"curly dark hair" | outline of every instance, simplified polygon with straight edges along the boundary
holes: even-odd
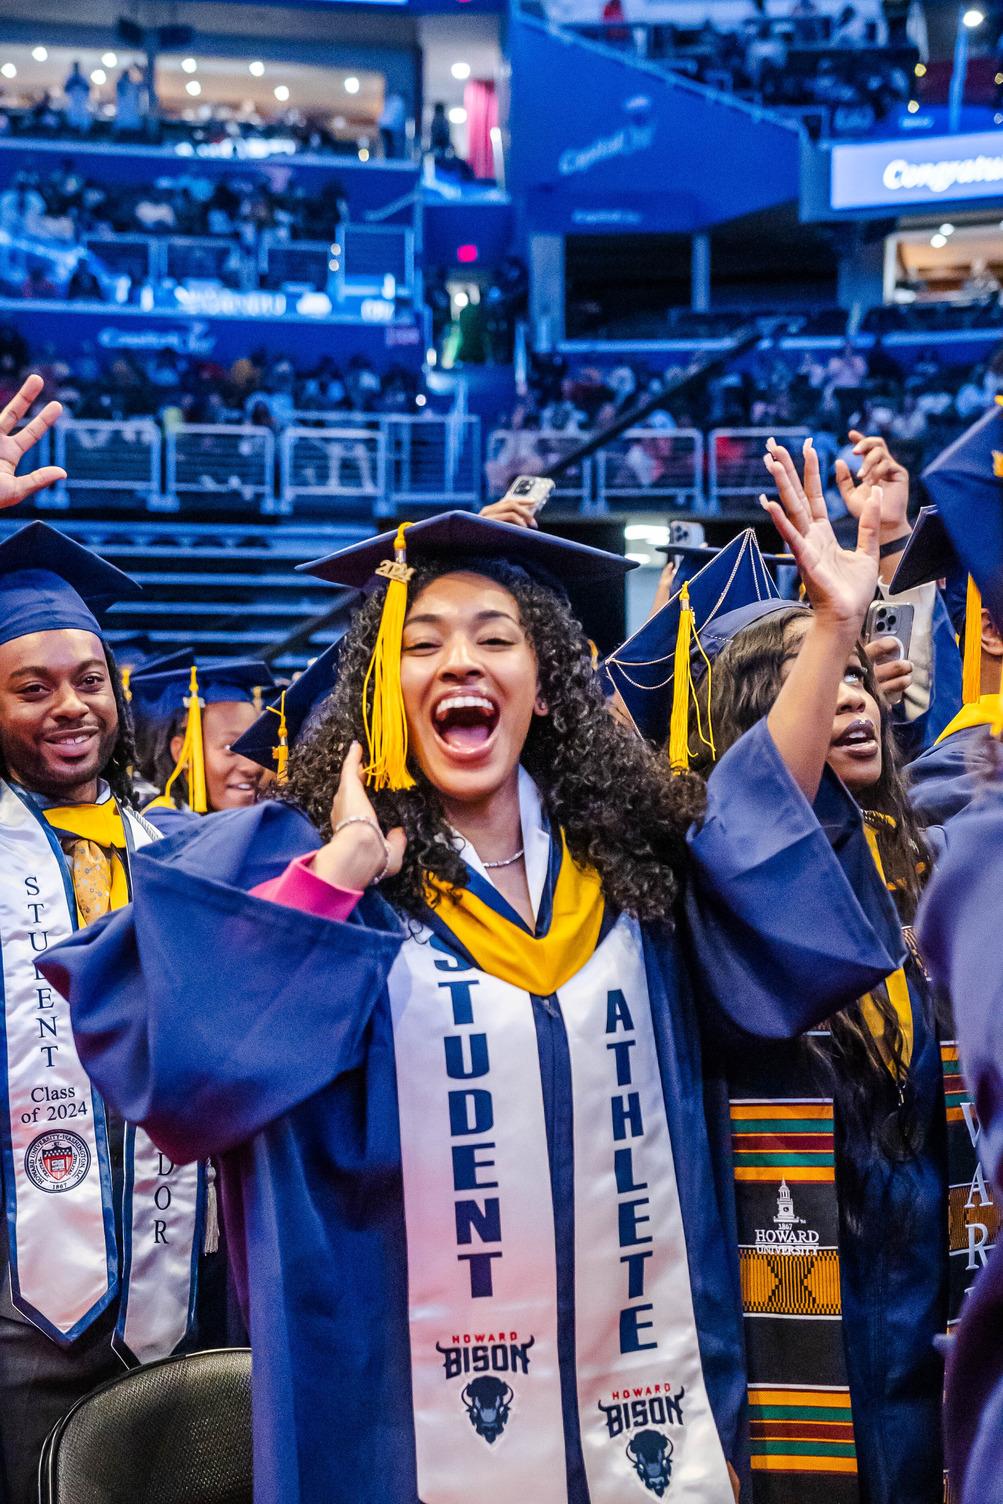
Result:
[[[549,819],[563,830],[573,859],[598,871],[608,904],[647,923],[670,925],[686,860],[684,834],[705,809],[703,780],[691,775],[672,777],[665,763],[610,715],[592,664],[589,644],[563,596],[503,560],[465,562],[464,567],[491,579],[511,592],[538,665],[540,689],[550,713],[533,719],[521,761],[536,781]],[[361,709],[364,679],[377,636],[383,601],[377,594],[362,605],[345,639],[336,688],[293,751],[284,796],[305,811],[325,838],[330,834],[330,809],[351,740],[365,742]],[[408,840],[401,874],[385,883],[386,896],[404,913],[417,918],[427,909],[426,877],[431,874],[453,889],[464,885],[464,870],[437,791],[412,760],[415,789],[369,793],[382,827],[402,826]],[[430,560],[418,565],[410,590],[412,601],[434,579],[457,570],[456,561]]]
[[[101,771],[101,776],[107,782],[112,793],[118,802],[132,807],[135,803],[132,774],[135,756],[133,721],[125,693],[122,677],[111,649],[106,643],[102,642],[107,662],[118,715],[118,735],[108,762]],[[0,755],[0,777],[7,778],[8,771]]]
[[[857,1002],[829,1020],[829,1041],[813,1051],[825,1076],[827,1090],[838,1095],[843,1132],[880,1154],[896,1156],[907,1151],[914,1131],[914,1103],[902,1032],[884,985],[871,993],[883,1020],[882,1056]],[[762,618],[734,637],[714,660],[711,681],[711,719],[718,758],[754,724],[768,714],[782,687],[784,666],[798,652],[801,629],[810,618],[805,610],[793,607]],[[864,818],[877,833],[881,861],[903,924],[911,925],[920,894],[923,874],[929,867],[929,851],[909,804],[889,712],[862,644],[857,644],[864,685],[879,706],[882,774],[868,794]],[[854,1169],[850,1163],[840,1175],[851,1217],[861,1189],[848,1183]],[[691,724],[691,746],[699,745],[704,765],[709,754],[696,735],[695,719]]]

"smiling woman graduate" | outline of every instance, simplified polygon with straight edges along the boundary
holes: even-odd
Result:
[[[878,572],[874,508],[868,508],[857,553],[833,549],[804,571],[818,611],[773,715],[734,746],[705,786],[690,774],[672,779],[661,760],[607,714],[586,641],[557,583],[602,590],[628,567],[622,559],[506,524],[453,512],[355,546],[306,568],[342,585],[380,584],[345,636],[336,687],[292,754],[285,798],[202,822],[190,837],[140,854],[133,909],[60,949],[44,970],[71,998],[80,1053],[101,1088],[178,1161],[221,1153],[226,1223],[247,1297],[255,1356],[255,1488],[258,1504],[527,1504],[612,1504],[673,1493],[693,1504],[730,1504],[742,1463],[742,1332],[734,1242],[725,1225],[726,1171],[707,1129],[701,1085],[701,1028],[739,999],[749,1033],[795,1033],[864,991],[899,962],[897,924],[876,873],[865,907],[843,869],[869,863],[854,804],[823,770],[838,684]]]

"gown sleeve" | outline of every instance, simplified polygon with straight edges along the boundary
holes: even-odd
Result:
[[[703,823],[689,832],[691,866],[686,898],[688,940],[703,988],[716,1004],[726,1032],[765,1037],[791,1037],[817,1024],[870,989],[902,963],[903,952],[899,918],[872,861],[863,833],[859,809],[838,779],[827,769],[812,807],[788,772],[763,719],[727,751],[708,781],[708,808]]]
[[[917,932],[924,958],[935,983],[950,995],[966,1081],[973,1096],[981,1128],[979,1157],[998,1190],[1003,1190],[1003,969],[1000,965],[999,936],[1003,887],[1003,783],[987,784],[979,797],[949,825],[945,847],[922,901],[917,921]]]
[[[179,1163],[226,1152],[363,1062],[368,1020],[401,944],[402,932],[372,928],[354,915],[345,923],[267,901],[246,890],[281,874],[292,858],[318,843],[311,827],[292,811],[262,807],[204,819],[193,835],[151,844],[133,857],[134,903],[54,948],[45,958],[45,975],[70,1001],[75,1039],[81,1060],[104,1099],[122,1117],[145,1128],[158,1146]]]

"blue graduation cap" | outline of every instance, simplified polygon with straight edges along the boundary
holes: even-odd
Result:
[[[931,463],[921,477],[955,553],[974,580],[994,621],[1003,626],[1003,409],[996,404]]]
[[[600,587],[620,584],[635,562],[615,554],[539,531],[460,511],[451,511],[351,545],[325,557],[300,566],[300,570],[339,585],[366,590],[385,580],[386,592],[380,628],[364,686],[362,712],[368,749],[366,780],[375,788],[405,789],[415,786],[407,767],[407,728],[400,682],[401,639],[406,612],[408,583],[416,560],[446,558],[458,568],[476,569],[478,561],[505,560],[550,588],[566,592],[575,586]]]
[[[637,563],[622,556],[530,528],[525,528],[463,511],[453,510],[359,542],[319,559],[298,566],[299,571],[360,590],[372,588],[376,574],[385,579],[393,578],[380,569],[403,546],[410,566],[424,558],[448,558],[460,567],[486,559],[505,560],[550,585],[606,584],[620,581]]]
[[[54,528],[36,520],[0,543],[0,644],[40,631],[80,629],[101,636],[100,616],[115,601],[140,594],[142,588],[126,574]]]
[[[792,608],[793,603],[779,596],[751,528],[737,535],[605,662],[605,670],[624,703],[638,732],[647,740],[661,747],[669,737],[672,767],[688,767],[686,743],[689,697],[707,666],[735,634],[764,616]]]
[[[204,705],[228,702],[253,702],[255,688],[273,688],[275,682],[268,665],[261,661],[241,660],[216,660],[198,663],[192,649],[183,649],[132,674],[130,686],[134,708],[138,713],[155,718],[177,715],[185,710],[190,696],[193,669],[196,675],[198,695]]]
[[[314,711],[327,699],[336,681],[342,646],[340,639],[324,650],[291,685],[269,704],[260,716],[231,746],[232,751],[278,774],[280,781],[284,778],[289,749],[294,745]]]
[[[196,814],[206,813],[207,805],[202,720],[202,711],[207,704],[253,701],[255,688],[273,688],[275,682],[267,665],[260,661],[217,660],[198,665],[189,649],[180,656],[191,659],[188,663],[162,671],[135,674],[130,682],[134,712],[141,717],[157,720],[186,715],[181,751],[161,796],[152,803],[171,805],[171,789],[180,775],[185,775],[189,805]]]

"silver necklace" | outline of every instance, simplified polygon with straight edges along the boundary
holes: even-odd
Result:
[[[512,856],[507,859],[489,862],[485,861],[481,863],[485,870],[495,870],[511,866],[522,858],[524,854],[524,847],[520,847],[518,851]]]

